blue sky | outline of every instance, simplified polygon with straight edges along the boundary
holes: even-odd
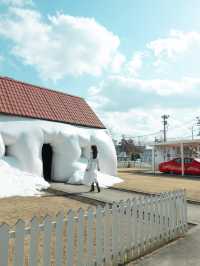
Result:
[[[102,120],[112,131],[116,135],[124,134],[134,136],[160,131],[161,127],[161,121],[160,116],[164,113],[170,114],[168,137],[183,137],[191,135],[191,128],[195,123],[195,117],[200,115],[199,99],[200,95],[200,70],[199,66],[200,50],[200,33],[199,14],[200,2],[196,0],[178,0],[174,1],[146,0],[135,1],[129,0],[109,0],[95,1],[87,0],[62,1],[0,0],[0,74],[43,86],[53,88],[84,97],[99,115]]]

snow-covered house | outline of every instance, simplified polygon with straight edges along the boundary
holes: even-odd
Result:
[[[90,145],[97,145],[99,152],[99,157],[101,172],[108,175],[115,175],[117,163],[115,149],[113,143],[104,126],[97,116],[83,98],[75,96],[29,84],[6,77],[0,77],[0,166],[4,163],[23,172],[27,172],[39,176],[43,176],[46,181],[58,181],[74,183],[84,183],[84,171],[90,152]],[[105,182],[109,183],[109,177]]]

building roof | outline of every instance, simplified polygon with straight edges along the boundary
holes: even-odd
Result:
[[[169,146],[180,146],[182,144],[186,145],[190,145],[194,144],[194,145],[198,144],[199,146],[200,142],[200,139],[195,139],[191,140],[187,139],[181,139],[179,140],[170,141],[164,142],[152,143],[152,146],[166,146],[164,147]]]
[[[0,113],[10,115],[26,117],[60,122],[77,125],[98,128],[106,128],[83,98],[44,88],[19,81],[12,79],[8,77],[0,77]]]

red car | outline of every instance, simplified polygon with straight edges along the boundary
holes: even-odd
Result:
[[[165,162],[159,164],[159,170],[160,172],[169,173],[180,174],[182,173],[181,168],[181,158],[175,158],[175,159]],[[184,158],[184,172],[185,174],[194,175],[200,175],[200,159]]]

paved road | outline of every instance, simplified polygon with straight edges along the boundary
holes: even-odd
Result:
[[[118,191],[120,190],[110,189],[102,189],[100,193],[94,192],[88,192],[90,188],[88,186],[78,185],[73,185],[61,183],[52,183],[50,188],[56,191],[64,192],[68,195],[78,199],[93,200],[97,202],[112,203],[115,201],[117,202],[121,200],[123,200],[132,199],[140,196],[140,194],[132,192]]]

